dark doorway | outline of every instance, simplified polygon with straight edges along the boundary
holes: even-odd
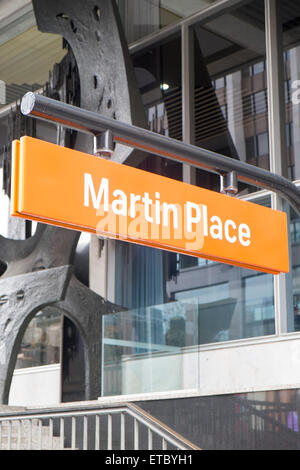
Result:
[[[62,356],[62,381],[61,379],[62,387],[62,402],[68,402],[85,400],[85,378],[84,355],[84,345],[81,336],[77,327],[68,317],[64,316],[63,319]]]

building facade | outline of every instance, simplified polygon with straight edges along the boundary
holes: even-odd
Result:
[[[238,198],[286,212],[288,217],[290,262],[290,273],[273,275],[114,240],[102,239],[81,233],[73,260],[77,279],[85,286],[115,307],[113,312],[102,315],[98,336],[102,348],[97,365],[99,373],[98,396],[100,402],[132,400],[202,448],[299,448],[300,372],[300,215],[276,194],[240,183]],[[145,113],[146,126],[154,132],[252,164],[281,175],[300,185],[299,127],[300,113],[300,52],[299,7],[297,2],[278,0],[205,0],[201,1],[137,0],[119,0],[117,4],[135,76],[135,86],[128,80],[129,94],[138,91]],[[1,235],[8,238],[29,239],[39,229],[32,224],[14,221],[9,215],[9,161],[8,157],[11,139],[27,134],[56,143],[61,142],[61,127],[39,122],[24,121],[19,117],[18,101],[29,89],[52,95],[59,89],[59,99],[78,105],[80,82],[70,46],[62,49],[62,36],[40,31],[36,20],[39,3],[26,0],[2,1],[0,8],[0,142],[4,191],[1,197]],[[45,405],[86,400],[85,338],[69,313],[53,305],[36,313],[24,332],[15,363],[8,401],[10,405]],[[145,153],[135,164],[141,169],[216,191],[220,190],[218,178],[210,173]],[[60,16],[76,35],[78,27],[74,18]],[[94,11],[97,22],[106,3],[99,0]],[[77,148],[72,134],[65,136],[64,145]],[[4,258],[1,262],[1,273],[5,277],[7,267]],[[4,292],[0,292],[0,308],[5,308]],[[96,89],[98,83],[96,77],[89,86]],[[132,161],[125,159],[123,163],[133,165]]]

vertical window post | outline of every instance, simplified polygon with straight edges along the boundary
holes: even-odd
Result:
[[[194,144],[194,67],[194,36],[192,28],[187,25],[184,22],[181,27],[181,50],[182,58],[181,62],[182,72],[182,110],[183,142],[190,144]],[[192,166],[183,164],[183,181],[191,184],[195,184],[196,176],[196,169]]]
[[[270,171],[278,174],[287,178],[287,170],[285,122],[284,82],[283,43],[281,22],[279,9],[280,5],[279,0],[265,0],[265,18],[266,40],[267,75],[268,91],[268,111],[269,141]],[[274,296],[276,328],[276,333],[279,334],[287,332],[287,303],[291,297],[291,282],[288,282],[289,275],[280,274],[274,277]],[[272,193],[272,208],[279,210],[284,210],[283,200],[277,194]]]

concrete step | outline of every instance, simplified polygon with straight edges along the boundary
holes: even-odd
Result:
[[[51,450],[49,449],[57,450],[61,450],[60,437],[58,436],[50,436],[49,433],[50,427],[44,425],[40,428],[39,420],[32,420],[31,430],[30,427],[30,422],[25,420],[20,421],[20,429],[19,427],[19,423],[14,421],[10,423],[6,421],[1,423],[0,450],[8,450],[9,448],[12,450],[25,450],[30,448],[32,450]],[[31,441],[29,445],[30,432],[31,434]]]

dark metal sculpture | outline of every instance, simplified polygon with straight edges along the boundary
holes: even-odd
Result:
[[[16,358],[24,332],[29,322],[38,311],[50,305],[57,308],[74,322],[81,333],[85,347],[85,399],[96,399],[101,393],[101,361],[102,315],[124,309],[105,300],[77,280],[70,266],[74,263],[74,255],[80,232],[39,224],[34,235],[24,240],[14,240],[0,237],[0,257],[3,274],[0,279],[0,403],[7,403]],[[60,64],[55,65],[45,89],[45,95],[145,128],[146,124],[143,106],[135,80],[133,69],[114,0],[51,0],[33,0],[33,4],[39,30],[63,35],[68,52]],[[58,128],[57,143],[92,153],[93,137]],[[116,161],[136,163],[140,157],[139,152],[117,143],[113,157]],[[18,107],[11,122],[11,138],[18,138],[23,134],[34,135],[34,129],[16,125],[20,120]],[[7,150],[5,161],[5,188],[9,193],[10,179],[10,156]]]
[[[80,107],[87,109],[118,120],[141,127],[146,127],[145,112],[137,86],[135,76],[115,1],[109,0],[92,1],[88,0],[50,0],[32,0],[39,30],[44,32],[60,34],[64,37],[70,46],[76,60],[80,82]],[[122,163],[126,160],[134,161],[140,155],[128,147],[117,144],[113,158]],[[78,134],[76,141],[76,149],[91,153],[93,152],[92,139]]]
[[[4,404],[8,403],[9,391],[17,355],[26,328],[30,321],[39,310],[64,298],[66,289],[70,278],[70,266],[63,266],[63,267],[48,269],[43,271],[24,274],[7,278],[0,281],[1,296],[0,297],[0,371],[0,401]]]

